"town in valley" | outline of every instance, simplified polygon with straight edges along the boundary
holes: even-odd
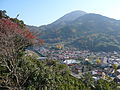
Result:
[[[66,64],[69,68],[71,72],[71,76],[72,75],[77,78],[81,78],[81,76],[87,73],[90,73],[95,80],[99,80],[100,78],[105,79],[106,79],[107,76],[111,77],[111,79],[117,81],[119,84],[120,80],[120,52],[112,51],[114,52],[94,52],[87,50],[78,50],[75,48],[60,48],[57,46],[53,48],[38,47],[30,48],[26,49],[27,54],[26,55],[32,56],[36,55],[38,60],[47,60],[45,59],[52,60],[56,60],[61,64]]]

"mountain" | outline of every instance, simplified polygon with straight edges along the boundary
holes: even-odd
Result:
[[[52,25],[57,25],[62,23],[66,23],[66,24],[72,21],[73,21],[81,16],[82,16],[88,13],[85,13],[87,12],[81,11],[77,10],[79,11],[74,11],[67,14],[62,17],[51,24]]]
[[[84,15],[87,14],[87,13],[83,11],[77,10],[78,11],[74,11],[67,14],[63,16],[57,20],[50,24],[41,26],[38,28],[41,30],[56,29],[59,29],[65,26],[75,20],[79,17]]]
[[[48,43],[51,44],[60,43],[64,44],[64,45],[69,47],[73,47],[84,50],[99,51],[107,51],[105,52],[112,51],[119,51],[120,49],[120,21],[97,14],[92,13],[88,13],[81,11],[75,11],[70,13],[69,13],[65,15],[59,19],[54,22],[50,24],[38,27],[38,30],[41,34],[40,38],[45,40],[47,44]]]

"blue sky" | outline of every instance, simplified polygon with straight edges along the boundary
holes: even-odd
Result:
[[[6,10],[9,16],[14,17],[16,17],[17,14],[21,14],[20,15],[18,18],[23,20],[26,24],[30,25],[34,25],[38,26],[51,23],[52,22],[56,20],[67,13],[72,12],[70,11],[81,10],[89,13],[93,13],[102,14],[102,15],[117,19],[120,19],[120,0],[0,0],[0,9],[2,10]]]

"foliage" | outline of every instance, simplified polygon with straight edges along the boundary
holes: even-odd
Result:
[[[96,88],[95,90],[118,90],[117,87],[117,83],[116,83],[112,81],[110,82],[106,80],[101,79],[97,81]]]
[[[115,71],[115,73],[118,67],[118,65],[117,64],[113,64],[112,67]]]
[[[96,62],[96,64],[101,64],[101,60],[99,59],[97,59]]]
[[[23,63],[23,59],[21,58],[24,54],[24,51],[26,47],[30,45],[37,44],[39,43],[39,39],[38,39],[26,28],[24,28],[20,26],[24,23],[19,23],[19,19],[18,22],[18,23],[12,21],[11,18],[7,17],[7,16],[3,10],[2,12],[4,13],[0,16],[2,16],[0,19],[0,70],[1,68],[0,78],[1,80],[0,87],[5,88],[7,88],[12,89],[13,87],[19,89],[22,87],[28,78],[29,74],[33,73],[25,70],[24,69],[24,67],[20,67],[21,63]],[[22,74],[25,73],[25,72],[22,71],[27,71],[26,72],[26,74]],[[31,69],[30,71],[32,71]]]
[[[9,18],[9,15],[8,17],[5,10],[0,10],[0,19],[3,18]]]
[[[22,85],[18,88],[17,86],[16,89],[39,90],[117,90],[117,84],[111,80],[112,81],[107,80],[99,79],[101,80],[95,81],[92,77],[90,73],[86,74],[80,79],[74,78],[76,77],[71,76],[69,70],[67,66],[63,64],[59,64],[59,62],[54,60],[49,60],[41,61],[34,59],[36,58],[23,56],[22,59],[23,60],[20,64],[18,69],[17,72],[19,72],[20,76],[19,78],[21,79],[20,85]],[[11,82],[17,82],[13,80],[12,80]],[[27,77],[27,78],[24,77],[28,76]]]

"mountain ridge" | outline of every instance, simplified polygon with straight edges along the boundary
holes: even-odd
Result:
[[[120,21],[115,19],[110,18],[102,15],[91,13],[87,13],[83,12],[82,14],[78,15],[72,19],[67,21],[67,19],[66,17],[64,21],[63,18],[67,15],[65,15],[59,19],[52,23],[44,26],[38,27],[38,32],[42,33],[41,34],[40,38],[46,41],[46,43],[53,44],[57,43],[61,43],[62,42],[65,46],[78,48],[81,49],[85,50],[87,49],[93,51],[116,51],[120,50]],[[68,16],[72,16],[70,12],[68,15]],[[74,13],[73,11],[72,14]],[[80,12],[81,14],[81,11]],[[110,49],[111,48],[113,49]]]

